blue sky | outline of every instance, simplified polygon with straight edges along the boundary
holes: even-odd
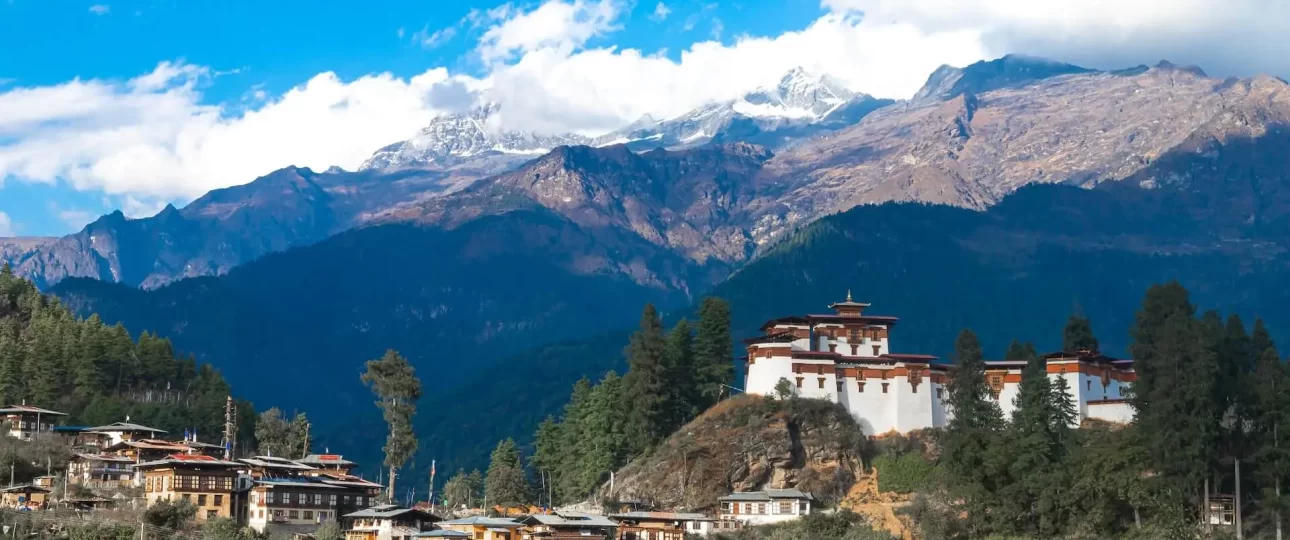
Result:
[[[63,235],[118,207],[131,216],[149,216],[169,201],[181,205],[211,189],[241,184],[286,165],[354,167],[378,147],[407,137],[433,117],[488,100],[502,104],[504,128],[601,133],[647,114],[665,118],[711,100],[728,98],[772,81],[795,65],[832,74],[858,90],[885,97],[907,98],[939,64],[962,65],[1012,52],[1036,54],[1096,67],[1120,67],[1160,60],[1201,64],[1212,74],[1290,73],[1290,44],[1281,38],[1290,22],[1290,4],[1253,0],[716,0],[712,1],[552,0],[517,3],[426,0],[311,1],[177,0],[0,0],[0,235]]]

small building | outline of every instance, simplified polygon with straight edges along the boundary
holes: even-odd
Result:
[[[442,521],[439,517],[424,511],[390,505],[381,505],[343,515],[342,520],[346,540],[411,540],[421,533],[429,531],[433,524]]]
[[[75,485],[79,485],[95,489],[115,489],[134,486],[134,460],[130,457],[103,454],[75,453],[68,463],[68,483]]]
[[[197,520],[202,521],[217,517],[236,518],[234,499],[234,483],[240,463],[216,459],[206,455],[175,454],[164,459],[136,464],[134,469],[142,473],[146,501],[149,506],[161,501],[187,500],[198,507]]]
[[[355,462],[344,459],[342,455],[336,454],[310,454],[296,462],[309,466],[321,471],[332,471],[344,474],[349,474],[357,465]]]
[[[144,439],[157,439],[166,434],[166,431],[137,424],[130,423],[128,416],[126,421],[113,423],[108,425],[93,427],[83,431],[87,434],[92,434],[98,437],[98,445],[102,448],[106,448],[124,441]]]
[[[575,538],[580,539],[594,538],[599,539],[613,539],[618,524],[605,516],[575,512],[557,512],[549,514],[537,514],[526,517],[521,523],[527,527],[523,535],[523,540],[554,540]]]
[[[287,478],[263,478],[255,481],[250,491],[249,498],[247,525],[258,532],[275,537],[297,534],[312,534],[320,525],[329,521],[339,522],[337,509],[353,503],[348,500],[350,496],[344,488],[324,483],[313,478],[303,477]],[[341,499],[344,492],[346,501]]]
[[[702,514],[665,512],[636,511],[609,515],[611,519],[618,522],[617,540],[683,540],[686,534],[705,536],[712,531],[711,525],[716,520]]]
[[[69,498],[62,501],[65,505],[75,510],[82,511],[91,511],[99,509],[109,508],[114,505],[114,500],[100,497],[84,497],[82,498]]]
[[[56,477],[51,475],[44,475],[33,478],[32,483],[35,486],[52,490],[54,486],[53,485]]]
[[[103,449],[104,453],[128,458],[136,462],[153,461],[161,459],[173,454],[184,454],[191,453],[191,448],[184,444],[157,439],[138,439],[134,440],[122,440]]]
[[[496,518],[480,516],[473,516],[464,518],[439,522],[436,526],[445,531],[452,531],[461,533],[463,538],[470,538],[474,540],[520,540],[520,530],[524,525],[518,521],[510,518]]]
[[[54,422],[60,417],[67,416],[64,413],[23,404],[0,408],[0,416],[8,425],[8,436],[24,440],[31,440],[36,433],[51,432],[54,427]]]
[[[812,496],[797,489],[769,489],[764,491],[733,493],[719,499],[721,521],[740,521],[747,525],[760,525],[790,521],[811,513]]]
[[[48,497],[51,490],[30,484],[0,488],[0,506],[10,508],[43,509],[46,505]]]

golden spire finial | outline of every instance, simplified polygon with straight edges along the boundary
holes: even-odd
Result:
[[[851,302],[852,300],[852,296],[851,291],[849,288],[847,291],[846,300],[847,302]]]

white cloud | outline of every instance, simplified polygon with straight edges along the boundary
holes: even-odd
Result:
[[[5,212],[0,212],[0,237],[11,237],[16,235],[16,229],[9,216]]]
[[[481,38],[477,53],[486,64],[513,59],[515,55],[549,51],[568,55],[592,38],[616,29],[614,21],[621,12],[621,6],[615,0],[574,0],[570,2],[550,0],[529,12],[516,12],[509,4],[489,13],[490,18],[502,21],[489,28]]]
[[[96,4],[89,7],[89,12],[96,15],[105,15],[110,13],[110,6],[105,4]]]
[[[49,211],[65,224],[69,230],[78,231],[93,220],[95,216],[91,212],[79,209],[67,208],[63,208],[54,201],[50,201],[48,204]]]
[[[1198,63],[1214,74],[1290,73],[1290,40],[1280,39],[1290,15],[1290,3],[1250,0],[1046,0],[822,0],[827,12],[804,28],[763,37],[740,36],[729,42],[703,41],[680,48],[679,56],[593,44],[619,28],[629,3],[623,0],[549,0],[531,9],[508,5],[470,12],[453,32],[480,36],[474,53],[485,70],[479,78],[452,76],[439,67],[407,79],[378,73],[349,81],[324,72],[279,95],[252,88],[233,105],[209,104],[202,93],[214,70],[181,62],[162,62],[151,72],[127,81],[80,79],[43,87],[0,87],[0,177],[45,182],[62,181],[82,190],[104,191],[139,216],[156,211],[165,200],[193,198],[211,189],[244,183],[285,165],[355,168],[378,147],[408,137],[440,112],[462,110],[482,98],[502,104],[501,124],[506,128],[599,134],[648,114],[667,118],[709,101],[733,98],[753,87],[772,83],[794,66],[830,73],[856,89],[882,97],[907,98],[942,64],[961,65],[1014,52],[1042,55],[1097,67],[1123,67],[1167,58],[1178,63]],[[690,16],[713,17],[717,9],[704,3]]]
[[[424,48],[431,49],[441,46],[455,37],[457,32],[455,27],[448,27],[442,28],[432,33],[429,30],[428,25],[421,30],[413,34],[412,39]]]
[[[662,21],[666,19],[671,12],[671,11],[661,0],[656,6],[650,17],[653,21]]]
[[[219,106],[203,104],[200,87],[209,70],[186,64],[163,62],[153,71],[128,81],[76,80],[54,86],[13,88],[0,93],[0,176],[40,182],[66,181],[76,188],[137,197],[136,213],[151,211],[161,199],[193,198],[215,188],[244,183],[278,168],[293,164],[321,168],[334,164],[353,169],[375,149],[413,133],[437,114],[430,95],[449,78],[445,69],[433,69],[406,80],[382,73],[344,82],[332,73],[322,73],[281,95],[269,97],[261,106],[232,115]]]

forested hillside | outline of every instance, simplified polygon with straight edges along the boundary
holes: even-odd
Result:
[[[135,341],[123,325],[107,326],[96,316],[78,319],[59,299],[40,293],[32,282],[16,277],[7,264],[0,271],[0,399],[5,405],[21,403],[68,413],[68,425],[100,425],[126,420],[177,433],[189,428],[213,438],[223,431],[225,402],[232,390],[221,374],[208,364],[198,364],[193,358],[177,355],[169,341],[144,331]],[[249,402],[237,401],[241,437],[253,437],[254,412]]]

